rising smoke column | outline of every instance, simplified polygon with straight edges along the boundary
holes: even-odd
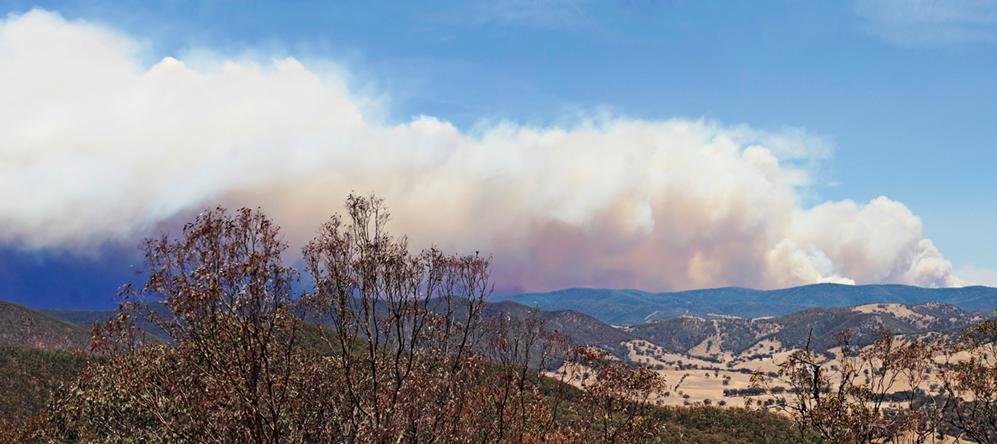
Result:
[[[539,290],[571,286],[631,287],[656,290],[732,285],[768,288],[815,282],[896,282],[932,286],[958,285],[950,264],[924,235],[920,219],[901,203],[882,196],[864,204],[844,201],[803,206],[801,197],[811,183],[810,168],[832,154],[827,141],[801,130],[770,132],[694,119],[645,120],[620,116],[590,115],[565,125],[536,127],[504,122],[462,130],[442,119],[424,115],[400,124],[378,119],[373,100],[350,90],[341,72],[312,68],[292,58],[261,61],[201,55],[196,63],[169,57],[146,65],[137,41],[112,29],[38,10],[0,22],[0,145],[0,243],[25,248],[77,249],[140,237],[161,224],[214,204],[261,206],[283,225],[290,243],[300,246],[351,191],[375,193],[385,198],[394,215],[393,231],[408,234],[415,248],[436,244],[448,249],[479,250],[495,256],[495,280],[505,289]]]

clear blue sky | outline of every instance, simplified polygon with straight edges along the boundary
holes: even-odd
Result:
[[[21,2],[5,2],[6,13],[22,13],[35,6],[121,29],[149,44],[154,59],[204,47],[230,52],[261,50],[308,59],[332,59],[348,67],[354,87],[390,97],[390,119],[401,122],[421,114],[440,116],[466,128],[483,119],[508,119],[526,124],[554,122],[574,112],[604,109],[638,118],[699,117],[771,130],[797,126],[833,140],[836,152],[820,167],[815,199],[867,201],[881,194],[902,202],[924,220],[925,232],[955,265],[997,268],[997,205],[997,18],[997,6],[990,2],[951,2],[943,7],[929,1],[643,1],[598,2],[550,0],[499,2],[218,1],[114,2],[100,0]]]

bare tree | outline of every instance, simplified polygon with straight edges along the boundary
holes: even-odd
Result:
[[[394,238],[384,229],[390,217],[381,200],[373,197],[350,196],[347,202],[348,220],[335,216],[321,228],[317,237],[304,248],[307,272],[314,282],[315,290],[308,297],[308,303],[332,328],[322,336],[335,351],[336,371],[341,371],[344,394],[346,433],[350,441],[418,440],[427,437],[465,433],[456,426],[466,411],[469,383],[483,364],[472,352],[480,338],[480,311],[485,297],[490,291],[487,260],[478,255],[448,256],[433,248],[414,255],[409,253],[406,238]]]
[[[660,425],[649,403],[650,397],[666,389],[665,380],[652,370],[642,367],[631,366],[617,359],[603,350],[586,347],[576,347],[570,358],[571,378],[580,382],[583,390],[582,401],[597,415],[593,420],[593,427],[599,440],[608,443],[624,442],[629,443],[651,442],[660,435]]]
[[[305,384],[301,378],[302,358],[297,346],[300,322],[293,312],[292,284],[298,280],[297,272],[283,264],[282,255],[287,248],[276,225],[259,211],[243,208],[232,214],[220,208],[204,212],[183,228],[183,235],[175,241],[167,236],[147,240],[144,246],[149,277],[142,289],[127,292],[131,299],[112,322],[94,330],[94,346],[107,357],[87,369],[74,395],[63,400],[54,421],[71,437],[84,440],[88,436],[132,436],[154,441],[229,441],[276,443],[299,432],[303,411],[298,394]],[[165,335],[165,344],[137,348],[148,341],[148,335],[137,335],[136,321],[149,322]]]
[[[947,401],[946,417],[951,434],[982,443],[997,443],[997,320],[993,319],[982,322],[966,332],[945,357],[944,363],[940,366],[939,377],[941,381],[941,389]]]
[[[663,430],[649,401],[664,383],[651,369],[630,366],[599,350],[582,348],[567,352],[568,338],[547,329],[537,311],[504,311],[485,305],[491,287],[488,260],[478,254],[448,255],[434,248],[411,254],[406,239],[393,237],[385,230],[390,217],[381,200],[370,196],[349,196],[345,218],[335,214],[303,249],[304,268],[311,288],[299,298],[294,292],[300,276],[283,261],[286,248],[277,226],[257,210],[244,209],[231,213],[220,208],[202,213],[175,240],[165,236],[145,242],[149,278],[142,288],[126,292],[128,299],[115,319],[94,330],[95,359],[28,432],[5,435],[51,442],[473,442],[646,442],[660,439]],[[567,368],[586,369],[593,377],[581,379],[582,393],[563,383],[573,376],[562,371],[558,380],[543,373],[567,361]],[[162,334],[162,342],[152,341],[149,330]]]
[[[485,355],[494,367],[493,374],[492,395],[485,404],[480,426],[485,440],[522,442],[541,441],[555,431],[556,416],[565,386],[562,378],[557,385],[549,383],[553,397],[544,394],[545,375],[531,369],[544,369],[555,364],[555,360],[566,355],[568,338],[555,332],[547,331],[541,318],[536,310],[531,310],[523,319],[515,319],[503,313],[496,318],[485,321],[490,337],[484,347]]]
[[[787,411],[795,420],[803,437],[812,432],[825,441],[837,443],[917,443],[932,442],[939,433],[946,404],[944,400],[930,393],[933,358],[941,349],[941,343],[935,340],[900,340],[886,330],[881,330],[872,344],[860,350],[851,344],[851,334],[846,331],[838,334],[839,350],[836,362],[832,365],[821,355],[813,352],[808,344],[804,349],[795,351],[781,364],[777,379],[787,384],[789,388],[775,396],[775,408]],[[754,386],[769,388],[770,379],[757,372],[753,377]]]

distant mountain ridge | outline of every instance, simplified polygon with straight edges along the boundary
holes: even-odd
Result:
[[[643,340],[654,345],[664,352],[694,356],[718,362],[733,359],[752,359],[772,352],[804,348],[812,337],[811,349],[825,351],[837,345],[837,333],[844,331],[852,332],[854,345],[870,344],[884,329],[901,336],[912,337],[934,334],[954,337],[972,325],[992,315],[962,309],[955,305],[938,302],[928,302],[919,304],[877,303],[846,307],[812,308],[772,317],[695,316],[687,315],[622,326],[613,326],[591,315],[574,310],[539,310],[511,301],[485,303],[481,312],[485,319],[507,318],[520,320],[535,316],[544,323],[545,329],[567,335],[569,344],[600,347],[625,360],[634,341]],[[50,350],[77,350],[85,348],[89,341],[89,327],[112,317],[115,311],[35,310],[15,304],[0,301],[0,345],[25,346]],[[156,337],[163,333],[149,324],[140,322],[139,327]],[[165,310],[162,305],[154,304],[152,310]]]
[[[634,338],[622,330],[609,325],[589,315],[571,310],[560,310],[548,311],[536,310],[518,303],[503,301],[501,302],[487,302],[483,305],[481,314],[486,319],[493,319],[502,316],[517,320],[523,320],[534,315],[543,322],[547,330],[561,332],[568,336],[571,345],[583,345],[600,347],[621,356],[626,352],[621,344]],[[87,332],[93,326],[111,319],[117,314],[115,310],[25,309],[24,316],[30,312],[31,316],[53,318],[69,325],[79,326]],[[163,318],[169,317],[169,310],[164,304],[152,303],[145,305],[136,318],[137,327],[162,342],[168,343],[172,341],[161,328],[143,317],[152,312]],[[324,320],[306,316],[306,322],[324,324]],[[455,314],[459,317],[466,316],[459,305]]]
[[[940,302],[956,306],[966,311],[985,312],[997,308],[997,288],[979,286],[935,289],[901,285],[862,285],[815,284],[776,290],[758,290],[736,287],[669,292],[650,292],[627,289],[622,290],[573,288],[548,292],[493,296],[490,301],[511,301],[543,310],[573,310],[585,313],[607,323],[632,325],[687,315],[708,317],[721,315],[749,318],[783,315],[812,308],[844,307],[871,304],[888,303],[913,305],[931,302]]]
[[[533,308],[549,330],[566,334],[574,345],[598,346],[622,358],[628,353],[626,344],[638,339],[646,340],[669,352],[694,354],[703,356],[753,354],[760,344],[774,343],[789,349],[803,347],[812,327],[815,350],[834,347],[836,333],[843,330],[857,332],[860,342],[868,342],[882,327],[902,335],[919,335],[927,332],[954,333],[990,315],[987,311],[997,307],[997,289],[986,287],[931,289],[898,285],[876,285],[856,286],[819,284],[778,290],[765,291],[740,288],[725,288],[666,293],[654,293],[630,290],[572,289],[543,293],[492,297],[482,312],[487,319],[502,316],[521,319],[531,315]],[[4,309],[7,328],[0,332],[6,343],[29,345],[52,349],[70,349],[85,346],[91,325],[111,319],[114,310],[34,310],[8,303]],[[139,327],[163,341],[163,332],[141,319]],[[152,304],[149,308],[163,316],[166,309],[160,304]]]

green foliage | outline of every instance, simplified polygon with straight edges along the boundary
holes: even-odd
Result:
[[[32,348],[8,346],[0,346],[0,411],[0,419],[16,423],[21,422],[42,412],[53,393],[57,391],[62,384],[71,382],[79,376],[89,359],[82,355],[70,352],[58,351],[48,351]]]
[[[808,435],[801,438],[793,423],[789,418],[765,411],[734,407],[727,408],[700,406],[689,406],[687,407],[664,407],[657,409],[658,417],[663,421],[705,434],[716,436],[726,436],[725,440],[716,442],[777,443],[816,442],[816,437]]]

